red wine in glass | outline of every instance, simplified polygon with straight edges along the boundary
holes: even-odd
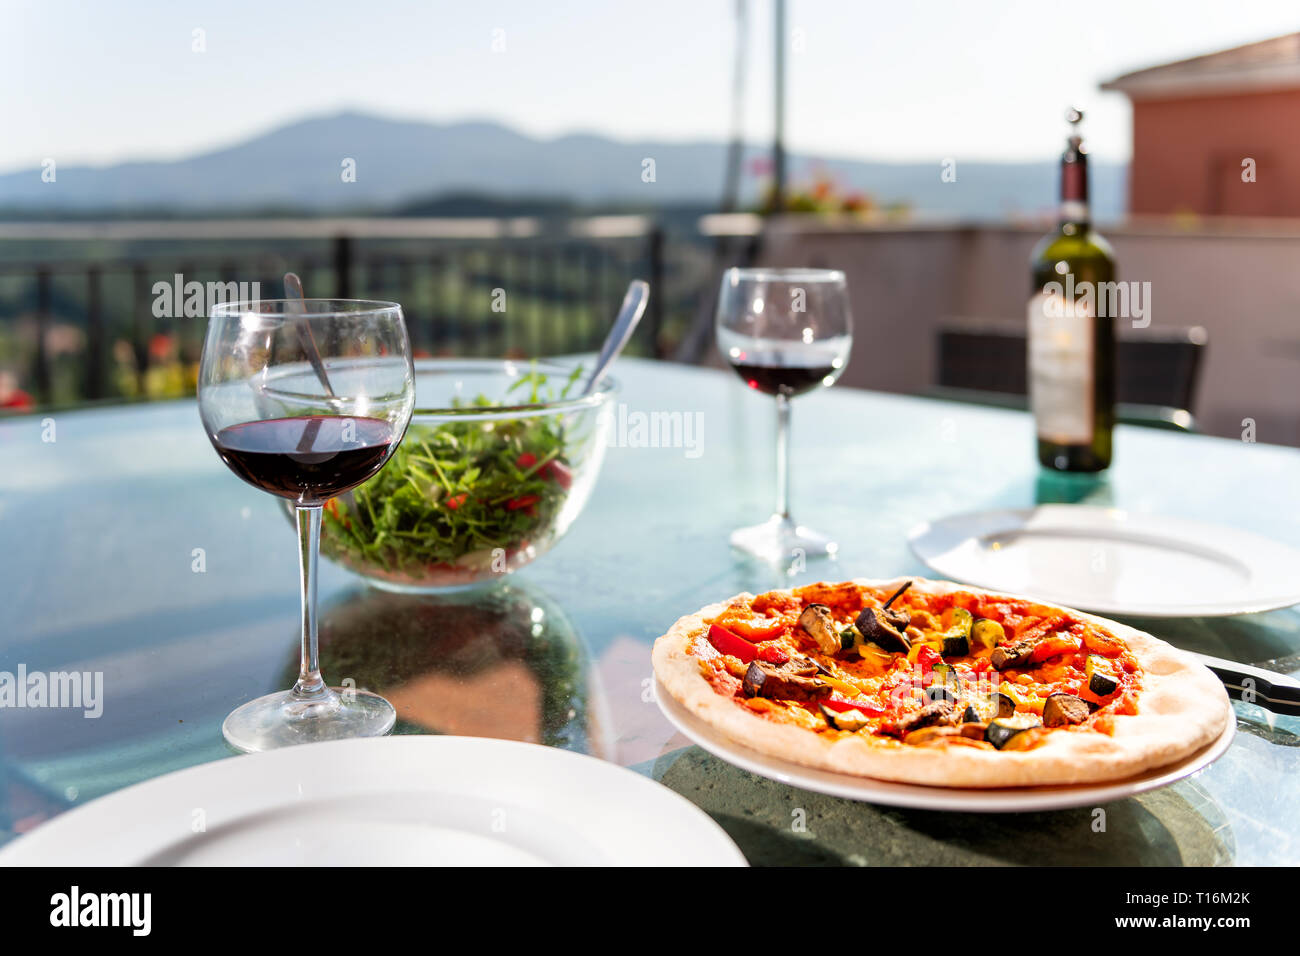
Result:
[[[795,522],[789,511],[790,433],[791,399],[836,382],[846,366],[852,342],[852,325],[845,275],[835,270],[755,268],[727,270],[722,277],[715,322],[717,344],[723,357],[751,389],[774,397],[777,415],[777,490],[775,510],[767,522],[733,531],[730,540],[736,549],[768,562],[784,564],[812,556],[835,554],[838,546],[832,539]]]
[[[322,509],[336,496],[360,485],[382,469],[405,432],[414,404],[414,375],[409,340],[400,304],[390,302],[294,298],[216,304],[211,311],[199,369],[198,408],[205,432],[224,463],[248,484],[292,502],[296,512],[301,623],[298,679],[290,690],[253,698],[232,711],[222,723],[222,735],[235,749],[250,752],[321,741],[384,735],[395,725],[396,709],[379,695],[356,686],[330,687],[321,673],[316,598]]]
[[[306,504],[317,504],[358,486],[376,473],[386,460],[396,437],[389,422],[372,418],[337,416],[304,416],[253,421],[223,428],[211,438],[222,460],[242,479],[265,491]]]
[[[742,347],[728,353],[727,358],[732,367],[749,387],[768,395],[794,397],[831,383],[838,377],[841,365],[836,354],[829,350],[814,350],[806,346],[797,346],[792,349],[749,350]]]

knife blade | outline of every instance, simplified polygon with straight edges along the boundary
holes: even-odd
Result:
[[[1277,714],[1290,715],[1300,715],[1300,681],[1287,675],[1252,665],[1227,660],[1191,651],[1194,657],[1210,669],[1223,683],[1230,698],[1256,704]]]

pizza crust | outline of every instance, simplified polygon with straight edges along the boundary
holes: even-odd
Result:
[[[1122,779],[1180,760],[1207,745],[1222,733],[1233,711],[1221,682],[1195,659],[1151,635],[1119,623],[1066,608],[1060,609],[1100,625],[1125,642],[1144,671],[1137,716],[1114,715],[1114,736],[1085,731],[1063,731],[1050,734],[1034,749],[1022,752],[912,746],[890,739],[857,735],[831,740],[799,726],[776,723],[735,704],[735,699],[716,693],[699,669],[699,657],[687,654],[688,641],[733,601],[754,596],[746,592],[681,618],[653,645],[653,668],[663,688],[690,712],[735,743],[781,759],[829,771],[905,783],[955,787],[987,788],[1090,783]],[[955,591],[999,597],[1021,598],[948,582],[912,578],[912,591],[937,595]],[[853,584],[892,592],[908,578],[889,581],[855,579]]]

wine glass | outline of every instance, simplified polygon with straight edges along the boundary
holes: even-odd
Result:
[[[813,269],[729,269],[723,275],[716,317],[718,349],[749,387],[776,398],[777,495],[775,512],[766,522],[734,531],[729,540],[739,550],[774,564],[795,558],[835,554],[838,546],[830,537],[797,524],[790,515],[790,431],[791,399],[816,388],[833,384],[846,367],[852,339],[852,323],[845,276],[841,271]]]
[[[300,675],[292,690],[256,698],[233,711],[223,723],[223,735],[237,750],[260,751],[298,743],[386,734],[395,723],[394,707],[380,696],[353,688],[330,688],[319,671],[316,604],[317,561],[322,510],[330,499],[363,483],[382,468],[405,433],[414,405],[414,377],[409,338],[398,303],[348,300],[290,299],[219,304],[211,312],[199,370],[198,401],[201,418],[214,448],[228,467],[247,483],[295,503],[298,528],[302,615]]]

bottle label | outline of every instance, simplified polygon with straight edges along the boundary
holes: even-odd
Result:
[[[1086,445],[1092,443],[1094,428],[1094,310],[1086,301],[1070,300],[1060,293],[1040,292],[1031,299],[1028,308],[1028,339],[1029,397],[1039,439],[1067,445]]]

